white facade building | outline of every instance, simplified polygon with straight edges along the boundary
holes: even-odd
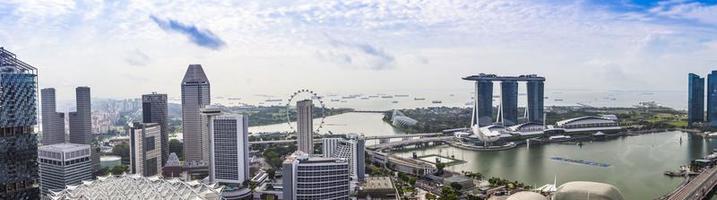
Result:
[[[351,134],[346,138],[322,138],[323,149],[322,147],[323,156],[329,158],[341,158],[346,159],[349,163],[349,167],[352,180],[357,181],[363,180],[365,176],[365,141],[362,136],[355,134]]]
[[[350,189],[350,175],[349,164],[346,159],[337,158],[310,157],[310,155],[300,151],[296,151],[283,162],[282,174],[283,196],[284,200],[333,199],[349,199]]]
[[[51,191],[59,191],[65,189],[65,186],[79,184],[83,181],[92,179],[92,173],[91,169],[92,165],[90,158],[91,154],[90,145],[83,144],[59,143],[60,144],[47,145],[39,147],[38,152],[38,156],[40,176],[40,185],[43,197]]]
[[[162,163],[161,156],[161,129],[159,124],[155,123],[134,123],[130,130],[130,171],[132,173],[144,176],[153,176],[161,174]]]

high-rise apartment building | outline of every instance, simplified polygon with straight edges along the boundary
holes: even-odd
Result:
[[[188,67],[181,84],[182,102],[182,121],[184,146],[183,151],[184,152],[185,162],[195,162],[202,161],[207,162],[209,158],[208,135],[205,124],[206,124],[206,119],[200,115],[200,109],[210,104],[210,84],[203,70],[201,65],[193,64]]]
[[[159,124],[155,123],[136,123],[136,121],[130,129],[130,171],[132,173],[144,176],[149,176],[160,175],[162,166],[161,159],[161,129]]]
[[[82,144],[61,143],[57,144],[40,146],[38,151],[40,178],[40,185],[43,197],[51,191],[60,191],[71,185],[79,185],[83,181],[92,179],[91,152],[90,145]]]
[[[41,94],[42,134],[42,141],[41,141],[43,145],[49,145],[61,143],[65,143],[65,117],[64,113],[60,113],[56,111],[56,94],[54,88],[46,88],[41,90]]]
[[[91,133],[92,129],[91,116],[91,96],[89,87],[76,87],[76,112],[69,112],[69,143],[82,144],[91,144]]]
[[[313,119],[312,115],[313,109],[313,104],[311,98],[306,100],[302,100],[297,102],[297,142],[297,146],[298,150],[309,154],[313,154]]]
[[[282,170],[283,200],[289,200],[312,199],[349,199],[350,189],[350,175],[349,164],[346,159],[338,158],[310,157],[310,155],[300,151],[296,151],[284,160]]]
[[[242,115],[222,115],[221,111],[215,108],[204,108],[201,113],[207,117],[210,142],[210,171],[209,179],[211,183],[216,183],[226,186],[224,191],[222,192],[222,196],[227,199],[239,199],[247,196],[251,193],[247,186],[241,184],[250,179],[249,163],[248,118]]]
[[[38,199],[40,194],[37,182],[38,178],[37,155],[37,137],[34,131],[34,127],[37,123],[37,69],[16,58],[16,55],[0,47],[0,148],[5,150],[0,155],[0,199],[13,199],[17,200]]]
[[[169,140],[168,109],[168,99],[166,94],[151,93],[153,94],[148,94],[142,95],[142,103],[143,123],[159,123],[161,131],[161,136],[162,164],[166,163],[168,159],[169,155]]]
[[[690,125],[697,122],[704,122],[704,113],[705,89],[704,87],[705,83],[705,79],[696,74],[690,73],[688,76],[688,124]]]
[[[345,138],[322,138],[322,152],[324,157],[331,158],[341,158],[346,159],[349,163],[349,167],[352,180],[356,181],[360,181],[364,180],[365,174],[365,139],[361,136],[357,134],[350,134]]]

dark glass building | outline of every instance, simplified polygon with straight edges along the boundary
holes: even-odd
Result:
[[[165,94],[151,93],[153,94],[148,94],[142,95],[142,101],[143,123],[156,123],[160,124],[161,134],[162,166],[165,164],[168,159],[169,155],[169,145],[168,133],[169,129],[168,120],[168,102],[167,95]]]
[[[38,183],[37,143],[37,137],[34,131],[34,127],[37,123],[37,69],[17,59],[14,54],[0,47],[0,199],[16,199],[23,200],[40,198]]]
[[[704,98],[705,93],[704,84],[705,86],[704,78],[692,73],[688,74],[688,83],[689,81],[688,90],[688,124],[692,124],[698,122],[704,122],[704,106],[705,96]]]
[[[707,120],[705,121],[709,122],[710,126],[715,127],[717,127],[717,71],[712,71],[707,77]]]
[[[493,109],[492,102],[493,89],[493,85],[492,81],[476,81],[474,103],[474,107],[471,126],[478,123],[480,127],[490,125],[493,123],[492,113]]]
[[[501,120],[504,126],[509,126],[514,125],[518,123],[518,85],[517,81],[501,81]]]
[[[527,81],[527,95],[528,122],[543,124],[544,102],[544,81]]]

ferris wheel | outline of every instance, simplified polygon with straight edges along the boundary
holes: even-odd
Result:
[[[297,101],[307,100],[311,100],[315,108],[314,112],[318,111],[319,115],[319,123],[314,130],[315,133],[319,133],[325,122],[324,122],[326,114],[326,108],[324,103],[321,97],[314,92],[310,90],[306,89],[302,89],[293,93],[289,98],[286,105],[285,114],[286,119],[291,131],[292,129],[295,133],[296,129],[292,123],[291,115],[292,111],[295,111],[295,106]]]

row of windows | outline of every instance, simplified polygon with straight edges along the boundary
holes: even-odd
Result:
[[[345,169],[349,166],[345,165],[321,165],[319,166],[299,166],[298,169],[301,170],[328,170],[341,169]]]
[[[318,188],[337,187],[343,187],[345,186],[341,185],[342,183],[344,184],[348,183],[348,180],[344,180],[346,181],[338,182],[329,182],[315,183],[311,183],[303,184],[301,183],[297,184],[297,188]]]
[[[320,176],[339,175],[344,175],[349,173],[347,168],[346,170],[336,171],[330,171],[312,172],[298,172],[297,175],[300,176],[310,176],[308,177],[315,176]]]
[[[78,163],[90,161],[88,160],[91,158],[87,157],[82,157],[84,158],[75,159],[67,161],[64,162],[64,165],[72,165]],[[42,163],[43,163],[55,165],[63,165],[63,162],[54,160],[44,159],[39,159],[41,164]]]
[[[326,177],[304,178],[297,178],[297,180],[299,183],[304,182],[322,182],[335,181],[342,180],[346,180],[350,179],[346,176],[329,176],[331,177]]]

